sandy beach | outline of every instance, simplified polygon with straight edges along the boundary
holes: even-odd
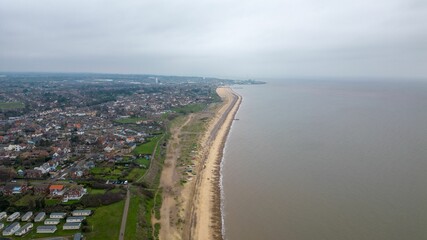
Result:
[[[220,186],[220,165],[222,158],[225,142],[236,113],[241,103],[241,97],[235,93],[229,88],[218,88],[217,91],[225,103],[218,109],[214,118],[209,127],[203,140],[205,152],[205,157],[202,161],[202,168],[195,185],[194,197],[192,203],[189,222],[190,231],[187,239],[202,239],[206,240],[213,239],[222,239],[221,199]]]
[[[168,144],[167,156],[160,180],[160,185],[163,190],[163,201],[161,209],[161,216],[160,220],[152,219],[154,223],[159,222],[161,226],[159,239],[201,239],[205,240],[212,239],[222,239],[221,198],[220,185],[220,165],[224,147],[227,136],[237,111],[241,102],[241,97],[235,93],[228,87],[221,87],[217,89],[218,95],[222,98],[223,102],[210,112],[190,114],[180,125],[172,129],[172,136]],[[184,147],[185,132],[183,129],[186,125],[190,125],[198,118],[204,118],[209,115],[209,121],[205,130],[201,132],[198,142],[199,147],[193,162],[196,175],[189,181],[185,184],[180,184],[180,179],[184,178],[182,167],[179,163],[179,159],[182,153],[181,149]]]

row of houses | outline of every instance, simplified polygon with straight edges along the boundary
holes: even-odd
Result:
[[[22,228],[19,222],[14,222],[5,228],[2,233],[3,236],[12,236],[10,235],[22,236],[30,231],[33,227],[33,223],[28,223],[24,225],[23,224]],[[3,225],[2,228],[4,225],[3,223]]]
[[[51,225],[41,225],[43,226],[38,226],[36,230],[37,233],[55,233],[57,230],[58,229],[57,226]],[[77,230],[81,228],[81,223],[70,223],[68,222],[63,225],[63,230]]]
[[[76,217],[69,217],[66,219],[66,223],[79,223],[84,222],[82,221],[86,219],[86,217],[80,216]],[[46,225],[58,225],[60,222],[60,218],[49,218],[44,221],[45,226]]]
[[[90,216],[92,214],[92,210],[75,210],[71,212],[71,216],[67,218],[63,226],[63,230],[76,230],[81,228],[82,223],[86,218],[86,216]],[[67,215],[66,213],[62,212],[56,212],[50,214],[48,219],[44,220],[44,226],[38,226],[36,232],[39,233],[53,233],[57,231],[57,226],[54,226],[60,223],[60,219],[64,219]],[[33,223],[27,223],[23,226],[18,222],[13,222],[3,230],[2,235],[5,236],[22,236],[29,232],[34,227]],[[47,216],[45,212],[40,212],[35,216],[34,221],[37,222],[41,222]],[[8,222],[10,218],[11,219],[18,219],[20,215],[19,211],[9,215]],[[26,222],[33,216],[33,212],[26,212],[21,219],[22,220],[25,216]],[[0,212],[0,220],[7,217],[7,212]],[[5,227],[4,223],[0,223],[0,229],[3,229]]]
[[[80,185],[70,185],[66,186],[58,184],[54,184],[50,185],[46,184],[41,184],[33,186],[29,186],[25,183],[9,183],[0,187],[0,192],[4,195],[25,194],[29,190],[33,190],[34,194],[39,194],[41,195],[48,194],[52,197],[57,197],[62,198],[66,201],[71,200],[79,200],[85,193],[86,195],[86,190]]]
[[[8,216],[6,212],[0,212],[0,221],[6,218],[6,221],[10,222],[14,222],[14,221],[19,219],[19,217],[21,221],[30,221],[33,216],[33,212],[30,211],[25,213],[21,218],[21,212],[15,212]],[[71,212],[72,216],[67,218],[67,222],[80,222],[84,220],[86,216],[90,216],[92,214],[92,210],[75,210]],[[49,215],[49,219],[46,220],[46,221],[50,219],[64,219],[67,215],[67,213],[63,212],[54,212]],[[34,218],[34,222],[42,222],[46,217],[47,216],[45,212],[39,212]]]

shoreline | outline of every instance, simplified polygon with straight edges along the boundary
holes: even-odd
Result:
[[[205,148],[207,152],[201,164],[203,168],[196,184],[193,204],[190,215],[190,231],[188,239],[207,239],[220,240],[224,239],[223,212],[222,172],[222,163],[227,139],[237,112],[242,101],[242,97],[238,94],[228,87],[217,88],[217,92],[225,102],[216,112],[216,116],[206,132],[207,136]]]

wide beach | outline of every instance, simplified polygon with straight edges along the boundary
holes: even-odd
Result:
[[[163,190],[163,201],[161,209],[160,227],[160,239],[222,239],[221,193],[220,184],[220,168],[225,142],[237,111],[240,105],[242,98],[228,87],[220,87],[216,90],[223,102],[204,112],[190,114],[185,120],[171,129],[172,136],[168,144],[167,156],[160,181],[160,185]],[[185,129],[192,129],[192,125],[197,124],[197,119],[209,119],[204,128],[197,133],[199,136],[197,141],[198,145],[197,152],[193,159],[193,169],[194,177],[186,176],[183,170],[182,162],[183,149],[189,145],[186,140],[189,134],[196,134]],[[179,179],[186,179],[186,183],[182,184]]]
[[[221,201],[220,182],[220,165],[222,158],[226,139],[235,116],[242,100],[241,96],[238,95],[229,88],[218,88],[217,92],[224,102],[217,112],[203,140],[205,149],[207,150],[205,159],[203,159],[203,168],[197,180],[191,214],[190,228],[191,227],[189,239],[222,239]]]

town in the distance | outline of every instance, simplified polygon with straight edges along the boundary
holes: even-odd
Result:
[[[218,86],[237,84],[256,84],[261,83],[251,80],[239,81],[213,78],[143,75],[97,74],[23,73],[0,73],[0,230],[3,237],[10,239],[84,239],[103,239],[107,236],[117,235],[121,229],[152,239],[158,229],[150,224],[153,215],[158,215],[162,197],[156,194],[162,162],[165,155],[169,124],[177,117],[194,112],[204,111],[209,105],[222,101],[215,91]],[[125,227],[122,222],[124,205],[129,204]],[[182,170],[196,175],[189,166]]]

